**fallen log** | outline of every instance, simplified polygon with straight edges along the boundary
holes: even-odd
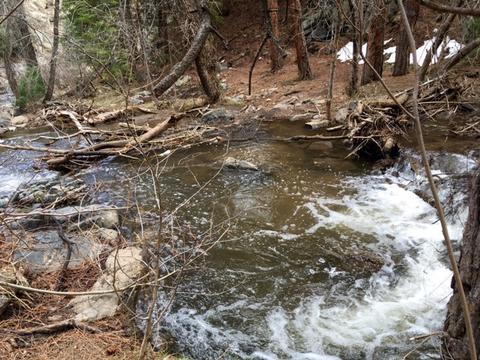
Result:
[[[176,115],[173,115],[163,122],[160,123],[145,133],[138,137],[134,137],[133,139],[120,140],[116,140],[99,143],[82,149],[71,151],[67,151],[63,153],[63,156],[53,158],[47,161],[47,165],[54,167],[61,165],[68,162],[73,158],[81,156],[100,156],[119,155],[127,153],[135,147],[145,143],[160,135],[182,118],[186,114],[180,114]]]
[[[202,6],[202,20],[195,37],[192,42],[190,47],[187,52],[183,57],[182,60],[173,67],[168,74],[157,83],[152,86],[152,89],[155,90],[156,95],[159,96],[166,92],[185,72],[193,63],[200,53],[212,28],[211,25],[211,17],[208,8]]]

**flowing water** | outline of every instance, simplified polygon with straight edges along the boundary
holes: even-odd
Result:
[[[189,199],[176,215],[199,233],[220,222],[228,225],[228,231],[200,264],[184,275],[176,297],[164,319],[155,325],[155,340],[174,338],[174,349],[195,359],[399,359],[419,345],[412,337],[441,330],[449,295],[451,276],[442,239],[442,233],[433,208],[414,191],[425,188],[425,179],[413,171],[415,161],[404,160],[389,170],[381,172],[368,163],[344,159],[346,153],[341,144],[321,151],[311,149],[305,144],[264,141],[231,147],[213,146],[175,153],[163,160],[160,184],[163,208],[171,210]],[[140,205],[154,207],[152,184],[144,165],[112,159],[107,159],[83,173],[89,184],[102,184],[93,196],[100,202],[121,204],[133,193]],[[445,154],[434,157],[447,159],[434,163],[437,176],[442,182],[442,198],[451,200],[457,210],[449,217],[452,239],[460,240],[466,214],[463,191],[457,191],[451,174],[466,173],[475,166],[475,161],[464,155]],[[35,170],[33,153],[2,151],[0,155],[0,195],[7,196],[20,182],[35,176],[53,176],[52,172]],[[258,172],[219,168],[225,156],[251,161],[262,169]],[[439,357],[439,343],[432,336],[410,358],[427,359]],[[160,289],[159,308],[165,305],[168,295]],[[18,139],[2,140],[15,143],[23,140]],[[145,310],[145,302],[139,309],[139,313]],[[409,159],[417,159],[413,151]],[[383,265],[375,266],[381,258]]]

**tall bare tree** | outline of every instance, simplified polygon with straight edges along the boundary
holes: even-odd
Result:
[[[348,1],[351,20],[351,25],[352,56],[352,67],[349,84],[348,83],[347,92],[349,96],[353,96],[358,90],[359,84],[359,68],[360,50],[362,42],[362,35],[361,30],[362,24],[363,0],[350,0]],[[337,1],[337,5],[342,12],[342,5],[340,1]]]
[[[408,35],[407,31],[404,24],[402,23],[399,31],[396,38],[396,54],[394,66],[393,71],[393,76],[400,76],[404,75],[408,73],[408,68],[410,60],[410,53]],[[416,0],[403,0],[404,7],[408,18],[409,23],[412,29],[414,28],[419,16],[420,6]]]
[[[215,59],[214,48],[211,41],[207,40],[206,43],[200,53],[195,60],[196,69],[203,89],[205,93],[211,102],[215,102],[219,99],[220,95],[220,86],[219,81],[216,75],[216,63]]]
[[[474,178],[470,198],[468,219],[463,234],[463,244],[459,261],[459,265],[463,286],[465,290],[469,306],[473,328],[476,347],[480,349],[480,329],[478,325],[480,324],[480,261],[480,169],[478,169]],[[452,280],[453,294],[448,304],[448,312],[444,327],[448,336],[445,340],[444,347],[445,358],[449,359],[448,354],[450,354],[452,359],[469,359],[469,344],[465,327],[465,323],[460,296],[457,284]]]
[[[271,67],[271,71],[274,72],[278,71],[283,65],[283,58],[280,56],[278,47],[276,43],[280,37],[280,33],[278,17],[279,8],[278,4],[278,0],[267,0],[267,4],[268,20],[271,33],[270,38],[270,51]]]
[[[52,98],[54,90],[56,78],[56,70],[58,53],[59,43],[59,30],[60,8],[60,0],[55,0],[54,5],[53,31],[53,40],[51,57],[50,62],[48,82],[46,93],[43,101],[50,101]]]
[[[372,10],[373,14],[370,23],[370,28],[368,34],[368,39],[367,52],[366,56],[368,61],[373,65],[374,70],[370,67],[365,65],[363,69],[362,85],[368,84],[370,82],[378,80],[376,73],[381,76],[383,72],[384,57],[383,52],[383,48],[385,28],[386,8],[383,0],[376,0],[373,2],[373,8]]]
[[[293,24],[292,27],[297,58],[296,60],[298,68],[299,78],[301,80],[305,80],[312,79],[313,75],[312,71],[310,67],[308,56],[305,37],[302,24],[302,8],[300,0],[290,0],[292,19]]]

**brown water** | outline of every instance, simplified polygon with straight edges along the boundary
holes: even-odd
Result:
[[[158,344],[165,338],[174,339],[173,348],[195,359],[326,359],[400,359],[417,345],[408,338],[441,329],[450,290],[450,272],[446,264],[441,232],[434,209],[412,191],[426,186],[423,177],[413,172],[407,159],[385,172],[376,171],[372,164],[352,159],[344,160],[348,152],[341,143],[323,151],[309,149],[309,143],[292,143],[264,140],[233,145],[201,147],[149,160],[157,169],[163,210],[170,212],[176,209],[176,219],[196,233],[206,235],[211,227],[220,224],[225,233],[216,230],[211,237],[222,235],[217,244],[198,266],[184,274],[176,298],[165,317],[155,325],[155,338]],[[92,195],[96,202],[130,205],[134,199],[141,208],[154,210],[153,182],[146,163],[107,159],[83,173],[84,178],[96,189]],[[35,170],[34,153],[1,151],[0,193],[8,194],[21,182],[33,176],[52,176],[52,172]],[[446,155],[435,153],[437,172],[443,178],[442,197],[447,198],[455,188],[449,175],[471,169],[475,164],[459,146],[452,145]],[[259,165],[261,172],[227,169],[219,170],[227,155]],[[412,358],[439,358],[438,344],[433,337]],[[457,240],[461,235],[465,210],[463,206],[450,220],[452,236]],[[304,131],[288,124],[271,126],[268,131],[277,137]],[[378,254],[385,264],[381,269],[369,269],[368,254]],[[159,289],[158,315],[168,302],[168,290]],[[462,204],[463,192],[453,192],[456,204]],[[137,310],[141,315],[147,304],[142,302]],[[26,134],[10,142],[24,141]],[[417,158],[412,151],[409,158]]]

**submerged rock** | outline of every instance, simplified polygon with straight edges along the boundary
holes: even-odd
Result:
[[[356,277],[369,277],[380,270],[385,265],[385,261],[382,256],[381,256],[369,248],[358,246],[356,246],[351,248],[331,249],[325,251],[326,256],[335,259],[335,263],[343,264],[341,265],[342,270],[347,271]]]
[[[258,171],[260,170],[258,166],[250,162],[244,160],[240,160],[232,157],[227,157],[224,162],[224,166],[233,169],[243,170]]]
[[[333,149],[333,143],[330,141],[316,141],[318,142],[313,142],[313,143],[309,145],[308,149],[314,151],[327,151]]]
[[[57,205],[72,203],[79,201],[85,195],[87,187],[83,181],[79,179],[68,177],[60,177],[58,173],[54,173],[48,177],[22,183],[13,196],[11,203],[25,206],[26,205],[41,204],[45,206],[55,203]]]
[[[106,267],[105,271],[89,291],[104,291],[108,292],[117,289],[123,289],[127,287],[132,286],[145,270],[145,266],[142,257],[142,249],[135,247],[128,247],[111,253],[106,262]],[[72,300],[69,305],[72,307],[77,321],[93,321],[108,317],[114,316],[121,302],[119,296],[123,291],[118,292],[113,292],[100,295],[96,295],[80,296]]]

